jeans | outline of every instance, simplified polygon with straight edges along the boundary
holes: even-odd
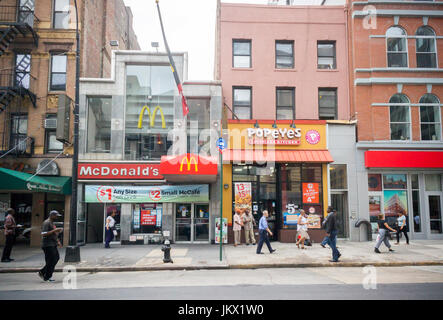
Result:
[[[407,245],[408,243],[409,245],[409,240],[406,227],[402,227],[404,228],[400,230],[400,226],[399,228],[398,226],[396,235],[397,241],[397,243],[399,243],[399,239],[400,233],[403,233],[405,237]]]
[[[59,260],[59,254],[56,246],[52,246],[50,247],[46,247],[42,248],[44,252],[45,256],[45,260],[46,264],[40,271],[43,275],[44,280],[46,280],[51,279],[54,271],[55,267]]]
[[[268,236],[268,232],[265,230],[259,230],[259,236],[260,234],[259,242],[257,248],[257,253],[261,253],[261,248],[262,250],[263,243],[267,243],[266,244],[270,252],[272,252],[273,249],[272,249]]]
[[[331,247],[332,251],[332,258],[334,261],[338,261],[340,254],[340,253],[336,247],[337,233],[339,233],[335,230],[333,230],[327,238],[327,244]]]
[[[112,240],[113,240],[114,236],[113,230],[110,228],[108,229],[106,229],[105,234],[105,248],[109,248],[111,246],[109,245]]]
[[[6,235],[5,248],[4,246],[2,257],[2,261],[5,260],[10,259],[10,255],[14,244],[15,242],[15,234],[8,234],[10,235]]]
[[[376,243],[375,248],[378,249],[380,249],[379,248],[383,242],[385,243],[386,247],[391,248],[391,246],[389,242],[389,239],[387,235],[388,230],[384,229],[380,229],[379,232],[379,238],[377,242]]]
[[[321,245],[325,246],[326,244],[327,246],[328,242],[329,237],[327,236],[326,235],[321,243]]]

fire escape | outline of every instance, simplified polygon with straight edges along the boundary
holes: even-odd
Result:
[[[28,99],[33,106],[36,107],[36,95],[30,90],[31,78],[31,49],[38,46],[38,36],[34,29],[34,22],[38,20],[34,14],[34,0],[21,0],[17,6],[0,6],[0,122],[0,135],[1,139],[0,144],[0,158],[7,155],[16,156],[29,156],[33,154],[34,138],[27,136],[27,117],[25,122],[21,122],[20,117],[16,115],[19,108],[23,111],[23,106]],[[11,65],[8,57],[12,55],[15,58],[13,67],[5,68],[5,65]],[[11,50],[14,44],[19,44],[21,54],[17,49],[15,53]],[[5,54],[8,50],[11,54]]]

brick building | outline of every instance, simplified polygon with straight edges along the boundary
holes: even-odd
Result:
[[[50,209],[56,209],[65,216],[58,223],[65,226],[63,243],[67,243],[69,230],[70,178],[72,170],[72,136],[73,120],[72,113],[75,88],[76,14],[73,0],[1,0],[0,5],[0,172],[2,180],[6,182],[0,188],[0,225],[4,217],[4,210],[10,206],[17,210],[17,222],[23,225],[19,239],[38,247],[41,238],[39,234],[40,226]],[[80,39],[81,43],[80,76],[92,78],[110,76],[111,50],[139,50],[139,44],[132,28],[132,13],[122,0],[112,0],[86,1],[78,0],[78,7]]]
[[[443,144],[441,128],[443,89],[443,1],[348,1],[349,14],[348,18],[349,32],[351,103],[352,112],[358,121],[357,170],[359,185],[359,212],[375,225],[379,213],[389,213],[388,222],[394,224],[399,212],[395,216],[390,208],[394,200],[400,204],[399,208],[406,208],[410,231],[413,238],[434,239],[441,239],[443,235],[442,220],[443,195],[442,190],[443,156]]]

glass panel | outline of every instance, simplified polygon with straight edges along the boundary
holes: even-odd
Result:
[[[410,128],[409,124],[391,124],[391,140],[409,140],[410,138]]]
[[[241,119],[251,119],[251,112],[250,107],[234,107],[234,112],[240,120]]]
[[[421,53],[425,52],[426,53],[432,53],[436,51],[435,48],[435,39],[433,38],[417,38],[416,41],[416,51]]]
[[[383,183],[384,189],[407,189],[407,176],[404,174],[384,174],[383,177]]]
[[[57,140],[56,139],[56,132],[54,131],[52,131],[48,133],[48,151],[59,151],[63,150],[63,143]]]
[[[405,52],[406,50],[406,39],[404,38],[388,38],[387,41],[387,51],[390,52]]]
[[[420,106],[420,118],[421,122],[440,122],[440,107],[436,106]]]
[[[56,91],[62,91],[66,89],[66,74],[55,74],[53,73],[51,77],[51,84],[50,89]]]
[[[62,54],[60,55],[53,55],[52,58],[52,64],[51,68],[52,72],[61,73],[66,73],[67,58],[66,55]]]
[[[208,204],[200,205],[196,204],[195,206],[194,227],[194,235],[195,241],[209,241],[209,206]]]
[[[319,89],[319,115],[322,119],[326,117],[335,119],[336,115],[337,105],[337,93],[336,89],[334,90],[329,90]]]
[[[176,204],[176,234],[175,241],[191,241],[191,227],[192,219],[191,215],[192,213],[192,209],[191,204]]]
[[[419,189],[419,184],[418,175],[416,174],[412,174],[411,177],[411,183],[412,189]]]
[[[431,140],[435,141],[436,140],[440,140],[440,124],[421,124],[421,139],[424,140]]]
[[[279,56],[276,59],[276,67],[279,68],[293,68],[293,57]]]
[[[419,103],[430,103],[439,104],[439,100],[438,99],[435,95],[431,94],[424,94],[420,99]]]
[[[311,164],[313,165],[303,165],[302,168],[302,178],[303,182],[321,182],[322,174],[322,172],[321,165],[317,165]]]
[[[409,100],[405,95],[401,94],[395,94],[390,98],[389,103],[409,103]]]
[[[65,13],[58,12],[54,14],[54,28],[57,29],[68,29],[69,27],[69,19],[70,17],[69,12]]]
[[[293,44],[291,43],[282,43],[277,42],[276,45],[276,55],[291,56],[293,55]]]
[[[110,153],[111,135],[111,128],[112,98],[100,97],[88,97],[88,117],[87,124],[88,122],[87,133],[87,152],[96,153]]]
[[[402,28],[398,27],[392,27],[388,29],[386,34],[387,38],[389,35],[390,37],[395,36],[405,36],[406,34],[406,33]]]
[[[293,98],[293,90],[287,89],[277,89],[277,105],[280,106],[288,106],[292,107],[294,103]]]
[[[189,99],[187,100],[190,112],[187,123],[188,147],[188,152],[198,154],[200,153],[200,150],[206,146],[205,150],[209,150],[210,135],[206,134],[202,134],[203,130],[210,129],[210,99]]]
[[[277,110],[277,120],[292,120],[296,117],[294,117],[294,113],[292,108],[286,108],[278,107]]]
[[[15,134],[21,134],[26,135],[27,133],[27,126],[28,122],[27,115],[13,115],[12,118],[12,133]]]
[[[378,215],[382,213],[381,206],[381,197],[379,196],[369,196],[369,207],[370,221],[372,228],[372,232],[375,233],[377,232],[377,227]]]
[[[396,122],[409,122],[409,107],[403,106],[390,106],[390,119],[391,123]]]
[[[251,42],[249,41],[234,41],[234,45],[233,49],[234,51],[234,55],[250,55],[251,49]]]
[[[238,106],[239,105],[248,105],[248,107],[251,103],[251,90],[249,89],[234,89],[234,105]]]
[[[334,57],[335,55],[335,44],[333,43],[318,43],[317,47],[318,51],[318,56],[321,57]]]
[[[148,234],[161,233],[162,229],[162,204],[154,203],[147,203],[145,204],[137,204],[133,206],[133,223],[132,234]]]
[[[347,200],[347,195],[348,194],[345,193],[341,194],[331,194],[331,205],[337,212],[336,214],[338,231],[337,237],[343,238],[347,236],[347,210],[346,206]]]
[[[281,192],[282,196],[281,200],[282,206],[282,211],[293,214],[295,213],[295,210],[301,208],[302,204],[301,176],[301,166],[296,164],[282,164],[280,169],[281,185]],[[296,225],[288,225],[287,228],[296,228]]]
[[[318,69],[335,69],[335,58],[329,57],[318,57]]]
[[[436,55],[435,53],[417,53],[417,67],[426,68],[437,68]]]
[[[384,202],[384,212],[387,223],[392,227],[395,226],[398,217],[401,213],[407,216],[408,210],[407,191],[403,190],[384,190],[383,194]]]
[[[421,223],[420,204],[419,190],[415,190],[413,191],[412,192],[412,198],[413,210],[414,228],[414,232],[422,232],[421,227]]]
[[[419,28],[418,29],[416,33],[417,36],[435,36],[435,32],[429,27],[427,26],[423,26]]]
[[[235,56],[234,59],[234,67],[237,68],[250,68],[251,66],[251,60],[250,56]]]
[[[425,187],[426,191],[442,191],[441,179],[441,175],[437,174],[425,174]]]
[[[382,191],[381,176],[380,174],[368,174],[368,191]]]
[[[430,225],[431,233],[442,233],[442,229],[441,208],[441,200],[440,196],[429,196],[428,199],[429,208],[430,220]]]
[[[408,64],[407,59],[407,54],[405,53],[388,53],[388,67],[407,67]]]
[[[55,0],[55,7],[54,5],[55,11],[69,11],[69,0]]]
[[[331,189],[347,189],[347,169],[345,164],[337,164],[335,165],[330,165],[329,169],[330,175],[330,185]]]

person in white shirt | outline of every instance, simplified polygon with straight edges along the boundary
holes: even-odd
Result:
[[[402,211],[397,219],[397,223],[398,223],[396,235],[397,239],[397,242],[394,244],[398,245],[399,243],[399,239],[400,233],[403,233],[405,237],[407,246],[409,244],[409,240],[407,232],[408,232],[407,218],[406,217]]]
[[[242,220],[238,212],[236,211],[235,210],[233,227],[234,237],[234,246],[236,247],[241,241],[241,231],[243,224]]]
[[[299,249],[301,244],[301,249],[305,249],[304,247],[304,243],[306,239],[309,239],[308,229],[308,225],[307,216],[305,210],[300,210],[300,213],[297,224],[297,237],[298,239],[296,243],[296,244]]]
[[[110,248],[110,243],[113,239],[114,237],[115,221],[114,216],[115,218],[116,212],[117,211],[113,210],[112,211],[108,216],[106,219],[105,241],[105,248]]]

